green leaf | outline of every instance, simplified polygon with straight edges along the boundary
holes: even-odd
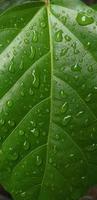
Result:
[[[97,14],[96,10],[87,6],[80,1],[66,0],[51,0],[51,2],[46,3],[35,1],[37,2],[30,1],[13,6],[2,13],[0,17],[0,182],[13,196],[15,200],[68,200],[78,200],[86,191],[90,187],[97,184]]]

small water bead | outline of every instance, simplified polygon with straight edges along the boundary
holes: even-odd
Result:
[[[9,120],[8,123],[10,127],[14,127],[15,125],[15,121],[13,120]]]
[[[94,86],[94,88],[97,92],[97,86]]]
[[[30,146],[30,143],[27,141],[25,141],[24,144],[24,148],[25,150],[29,150]]]
[[[7,105],[10,109],[13,105],[13,104],[12,100],[8,100],[7,103]]]
[[[36,122],[34,121],[30,121],[30,124],[34,127],[36,127]]]
[[[35,29],[32,33],[32,40],[33,42],[37,42],[38,40],[38,34],[36,30]]]
[[[39,84],[39,79],[38,74],[37,76],[35,70],[32,71],[33,82],[33,86],[36,88],[38,88],[40,83]]]
[[[23,61],[21,61],[19,68],[21,70],[23,70],[24,66],[23,65]]]
[[[79,77],[78,75],[75,75],[74,78],[76,81],[80,78]]]
[[[84,124],[85,122],[85,126],[87,126],[89,121],[88,117],[87,120],[86,118]]]
[[[31,134],[32,132],[34,136],[37,137],[39,136],[39,130],[34,128],[34,129],[31,130]]]
[[[84,179],[87,177],[83,176],[81,178],[82,180],[86,180]]]
[[[93,66],[91,64],[88,68],[89,73],[90,72],[93,72]]]
[[[62,48],[60,55],[63,56],[68,52],[68,48],[64,48],[63,50]]]
[[[58,139],[60,138],[58,134],[55,135],[56,140],[60,140]]]
[[[72,38],[68,35],[64,35],[66,36],[64,37],[67,42],[68,40],[68,43],[71,39]]]
[[[77,43],[77,41],[73,42],[71,46],[74,48],[72,49],[76,49]]]
[[[31,46],[30,50],[31,52],[31,58],[34,59],[36,51],[35,47]]]
[[[66,95],[64,91],[65,90],[61,90],[60,93],[61,97],[65,97]]]
[[[68,107],[68,103],[66,102],[62,105],[61,109],[61,113],[65,113],[67,111]]]
[[[42,160],[40,156],[38,155],[37,154],[36,161],[36,165],[39,166],[42,164]]]
[[[81,52],[77,49],[74,49],[74,54],[77,54]]]
[[[79,25],[84,26],[89,25],[93,23],[94,23],[94,21],[93,17],[92,17],[88,15],[84,12],[80,12],[80,14],[79,12],[76,18],[77,21]]]
[[[24,91],[20,91],[22,92],[20,93],[23,98],[25,95]]]
[[[63,32],[64,31],[60,30],[56,32],[55,35],[55,41],[58,42],[62,42],[63,38]]]
[[[14,161],[18,159],[19,156],[17,152],[14,152],[13,155],[12,160],[14,160]]]
[[[14,63],[11,63],[8,69],[9,72],[14,73],[15,71],[13,64]]]
[[[42,132],[42,136],[44,136],[44,137],[48,134],[45,132],[46,131]]]
[[[19,130],[19,135],[22,136],[23,136],[25,132],[23,130]]]
[[[26,194],[26,192],[23,192],[19,195],[23,198],[25,198]]]
[[[9,148],[10,153],[10,157],[9,158],[14,161],[16,161],[17,160],[19,156],[18,152],[13,152],[13,149],[11,148]]]
[[[75,65],[71,67],[71,70],[75,72],[81,72],[82,69],[80,65],[76,64]]]
[[[34,176],[35,175],[38,173],[35,171],[32,172]]]
[[[77,117],[82,116],[82,114],[85,112],[83,111],[79,111],[76,115]]]
[[[49,164],[52,164],[53,162],[52,158],[49,158]]]
[[[66,169],[70,167],[70,164],[68,162],[65,166]]]
[[[34,136],[37,137],[39,136],[39,131],[37,130],[34,131]]]
[[[86,87],[86,85],[84,84],[82,84],[82,89],[85,89]]]
[[[17,55],[17,51],[14,47],[13,54],[15,57]]]
[[[29,44],[29,40],[26,38],[25,37],[24,42],[25,44]]]
[[[65,126],[69,123],[71,119],[71,115],[66,115],[68,116],[64,117],[63,122],[64,127]]]
[[[74,155],[72,152],[70,155],[71,158],[75,156]]]
[[[41,23],[40,24],[42,28],[45,28],[46,26],[47,25],[45,21],[41,21]]]
[[[33,96],[34,93],[31,87],[29,90],[29,95],[32,96]]]
[[[3,47],[3,44],[0,43],[0,47]]]
[[[62,24],[66,24],[67,18],[66,16],[62,16],[61,19],[61,21],[64,23]]]
[[[90,47],[91,43],[89,42],[87,42],[87,47]]]
[[[2,127],[5,123],[4,119],[0,119],[0,124]]]
[[[86,98],[85,101],[86,99],[86,103],[87,102],[91,101],[92,97],[92,93],[89,93]]]
[[[36,140],[36,144],[39,145],[40,141],[39,143],[39,140]]]

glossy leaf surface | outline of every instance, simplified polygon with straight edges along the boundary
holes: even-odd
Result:
[[[51,200],[78,200],[90,186],[97,184],[97,106],[97,18],[97,14],[95,10],[78,1],[68,0],[53,0],[47,3],[39,2],[28,2],[22,3],[11,8],[2,13],[0,17],[0,143],[1,147],[0,152],[0,182],[8,191],[12,193],[15,200]]]

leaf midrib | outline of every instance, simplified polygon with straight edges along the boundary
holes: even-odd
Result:
[[[50,46],[51,60],[51,64],[50,62],[51,66],[51,84],[50,95],[51,99],[50,106],[50,117],[49,128],[48,132],[47,145],[46,159],[45,168],[42,181],[41,184],[41,186],[39,196],[40,198],[40,196],[44,182],[45,178],[46,170],[48,163],[48,149],[49,151],[48,147],[49,149],[50,136],[50,132],[52,121],[52,109],[53,111],[52,107],[52,103],[53,91],[52,92],[53,84],[53,47],[52,43],[53,45],[52,39],[51,26],[50,17],[51,13],[50,9],[51,3],[50,5],[50,0],[48,0],[48,6],[46,2],[46,5],[48,17],[48,21],[49,31],[50,42]],[[39,198],[37,199],[39,200]]]

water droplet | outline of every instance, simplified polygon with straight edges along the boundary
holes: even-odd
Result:
[[[22,92],[20,93],[23,98],[25,96],[24,91],[20,91]]]
[[[36,73],[34,69],[32,72],[33,82],[33,86],[36,88],[40,87],[39,86],[39,79],[38,74],[36,77]]]
[[[89,48],[91,44],[90,42],[87,42],[87,48]]]
[[[52,158],[49,158],[49,163],[52,164],[53,162]]]
[[[88,68],[89,73],[90,72],[93,72],[93,66],[91,64]]]
[[[89,93],[86,98],[86,100],[85,98],[86,102],[89,102],[90,101],[92,97],[92,93]]]
[[[60,93],[61,97],[65,97],[66,95],[64,91],[65,90],[61,90]]]
[[[23,62],[22,59],[19,67],[20,70],[23,70],[24,66],[23,67]]]
[[[15,121],[11,120],[9,120],[8,123],[10,127],[14,127],[15,125]]]
[[[15,63],[11,62],[9,67],[8,70],[9,72],[14,73],[15,71],[14,66],[13,68],[13,64]]]
[[[81,116],[84,112],[85,111],[79,111],[76,115],[77,117]]]
[[[36,52],[34,47],[32,45],[31,48],[31,58],[34,59],[35,55]]]
[[[61,21],[65,24],[66,24],[67,18],[66,16],[62,16]]]
[[[79,25],[84,26],[88,25],[93,23],[94,21],[93,17],[92,17],[88,15],[84,12],[80,12],[80,14],[79,12],[76,18],[77,21]]]
[[[65,126],[69,123],[71,119],[71,115],[66,115],[68,116],[64,117],[63,121],[63,125],[65,125]]]
[[[57,141],[58,139],[59,141],[59,135],[57,133],[55,137]]]
[[[65,35],[65,40],[69,42],[71,39],[72,38],[68,35]]]
[[[74,49],[74,54],[78,54],[80,51],[78,49]]]
[[[13,55],[16,56],[17,55],[17,51],[14,47],[13,51]]]
[[[32,40],[33,42],[37,42],[38,40],[38,35],[35,29],[32,33]]]
[[[40,24],[42,28],[45,28],[46,26],[46,22],[45,21],[41,21],[41,23]]]
[[[26,44],[30,43],[29,42],[29,41],[26,37],[24,40],[25,45]]]
[[[62,105],[61,110],[61,112],[64,113],[67,111],[68,107],[68,103],[66,102]]]
[[[81,72],[81,68],[82,70],[81,66],[80,66],[77,64],[75,64],[75,65],[71,67],[71,70],[75,72]]]
[[[19,130],[19,134],[20,136],[24,135],[24,131],[23,130]]]
[[[25,150],[29,150],[30,146],[30,143],[27,141],[25,141],[24,144],[24,148]]]
[[[84,180],[85,178],[85,176],[82,176],[81,179]]]
[[[2,125],[2,127],[5,123],[4,119],[0,119],[0,125]]]
[[[34,128],[36,125],[37,124],[33,121],[30,121],[30,123]]]
[[[64,48],[63,50],[62,48],[60,55],[63,56],[67,53],[68,49]]]
[[[33,136],[37,137],[39,136],[39,130],[34,128],[34,129],[30,131],[35,135]]]
[[[25,198],[26,194],[26,192],[23,192],[20,194],[22,198]]]
[[[32,172],[34,176],[35,175],[38,173],[35,171]]]
[[[16,161],[17,160],[19,156],[18,152],[13,152],[13,149],[11,148],[9,148],[10,154],[9,158],[14,161]]]
[[[46,132],[44,132],[41,134],[45,137],[47,135]]]
[[[36,160],[36,165],[39,166],[42,164],[42,160],[39,155],[38,157],[37,155]]]
[[[12,100],[8,100],[7,102],[7,106],[10,107],[12,107],[13,103]]]
[[[71,152],[70,157],[74,157],[74,154],[72,153]]]
[[[60,30],[56,32],[55,37],[56,42],[61,42],[63,39],[63,34],[62,30]]]
[[[34,93],[31,87],[29,90],[29,94],[31,97]]]
[[[97,90],[97,86],[94,86],[94,89]]]

